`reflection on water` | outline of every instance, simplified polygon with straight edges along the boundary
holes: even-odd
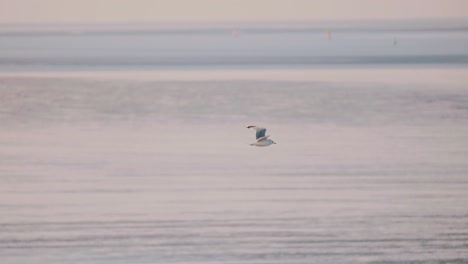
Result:
[[[7,263],[322,263],[466,263],[468,234],[468,164],[468,92],[462,85],[341,82],[200,81],[196,82],[116,80],[110,79],[1,77],[0,82],[0,258]],[[265,125],[277,144],[267,148],[249,147],[255,136],[246,125]]]

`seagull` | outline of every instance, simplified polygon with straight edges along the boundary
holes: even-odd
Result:
[[[269,135],[265,136],[266,130],[266,128],[264,128],[256,126],[249,126],[246,128],[256,130],[256,138],[257,142],[255,143],[250,144],[251,146],[264,147],[268,146],[272,144],[276,144],[275,142],[270,139],[268,139]]]

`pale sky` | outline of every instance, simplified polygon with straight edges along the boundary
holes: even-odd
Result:
[[[308,0],[0,0],[0,23],[108,23],[113,22],[122,23],[126,22],[191,21],[201,22],[208,21],[254,21],[297,20],[314,20],[395,19],[460,18],[468,18],[468,0]]]

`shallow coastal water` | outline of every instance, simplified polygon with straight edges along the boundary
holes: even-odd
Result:
[[[229,72],[205,71],[203,75],[213,77],[192,80],[188,71],[174,72],[172,76],[186,76],[185,80],[155,77],[161,72],[146,73],[147,78],[134,77],[131,72],[80,74],[69,76],[58,73],[0,76],[0,259],[6,263],[467,263],[468,249],[468,92],[462,69],[437,69],[363,70],[351,75],[347,70],[330,69],[319,71],[327,78],[296,78],[297,71],[278,71],[271,79],[251,77],[260,71]],[[278,144],[267,148],[250,148],[255,134],[246,125],[262,125]],[[314,76],[313,69],[304,76]]]

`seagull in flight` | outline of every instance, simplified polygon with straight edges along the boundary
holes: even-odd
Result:
[[[267,138],[271,135],[265,135],[266,131],[266,128],[264,128],[256,126],[249,126],[246,128],[256,130],[256,143],[249,144],[252,146],[263,147],[264,147],[268,146],[272,144],[277,144],[272,140]]]

